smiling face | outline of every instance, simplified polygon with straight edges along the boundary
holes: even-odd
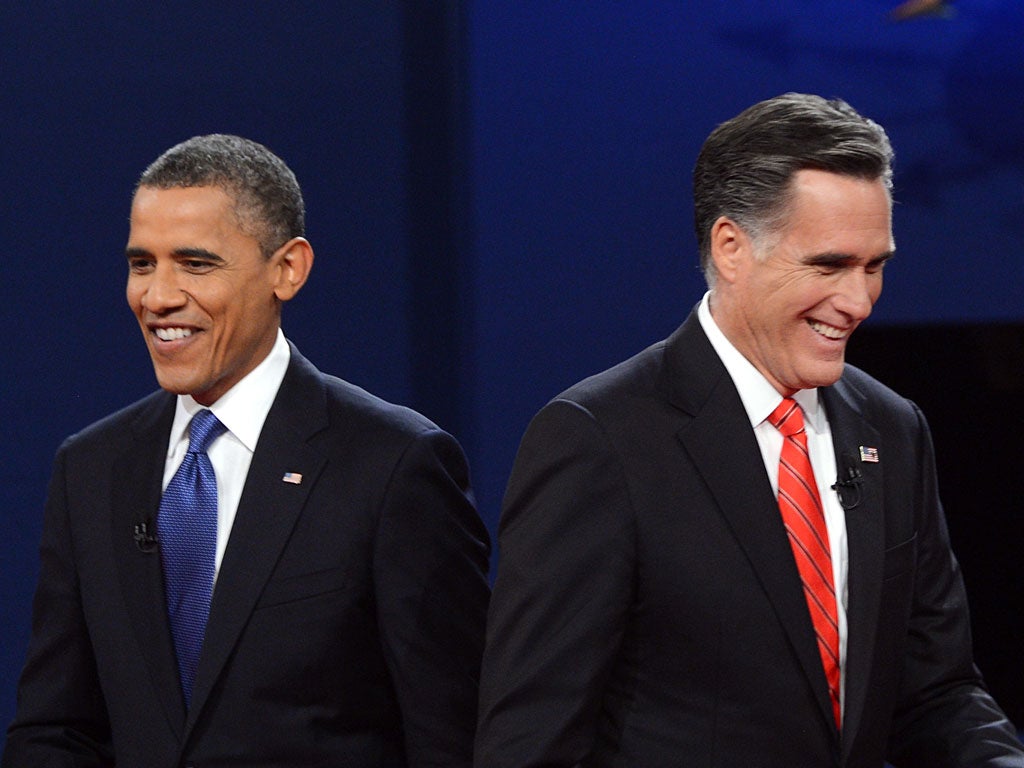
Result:
[[[882,180],[871,181],[817,170],[801,170],[793,177],[789,213],[779,231],[766,235],[759,247],[737,224],[722,216],[712,228],[712,252],[719,278],[711,302],[712,314],[724,334],[782,395],[789,395],[798,390],[830,385],[841,376],[847,340],[858,325],[869,315],[881,292],[883,266],[893,253],[890,198]]]
[[[176,394],[190,394],[201,404],[210,405],[267,357],[275,341],[280,319],[281,287],[285,272],[282,263],[284,246],[268,259],[261,252],[259,240],[240,229],[232,197],[219,187],[178,187],[166,189],[142,186],[136,191],[131,210],[129,239],[126,252],[129,269],[126,294],[129,304],[139,322],[161,387]]]

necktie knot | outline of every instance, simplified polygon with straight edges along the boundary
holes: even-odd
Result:
[[[800,406],[791,398],[784,398],[772,413],[768,416],[768,421],[786,437],[791,437],[805,431],[804,419]]]
[[[189,453],[205,453],[212,442],[227,429],[209,409],[203,409],[194,416],[189,426]]]

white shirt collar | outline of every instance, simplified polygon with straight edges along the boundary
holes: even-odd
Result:
[[[278,328],[275,344],[265,359],[254,369],[209,407],[227,428],[250,452],[254,451],[267,415],[281,385],[290,360],[290,348],[280,328]],[[193,416],[200,410],[206,407],[196,402],[191,395],[179,395],[169,443],[172,448],[179,441],[187,439],[186,431]]]
[[[698,319],[707,337],[726,368],[736,387],[752,427],[756,427],[766,419],[782,400],[782,396],[754,366],[751,362],[738,351],[717,325],[710,311],[710,290],[702,298],[698,308]],[[817,388],[796,391],[793,397],[803,409],[805,418],[813,428],[820,432],[825,415],[821,407]]]

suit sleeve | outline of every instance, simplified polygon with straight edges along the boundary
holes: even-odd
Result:
[[[435,429],[418,436],[406,448],[388,483],[375,547],[373,567],[378,618],[384,652],[400,706],[408,766],[471,766],[479,677],[488,599],[489,536],[472,503],[466,462],[460,447],[451,436]]]
[[[488,768],[577,766],[592,750],[607,678],[622,641],[634,587],[632,507],[619,458],[591,414],[575,403],[562,400],[551,403],[536,416],[524,436],[506,494],[499,532],[500,565],[491,605],[481,683],[481,707],[476,746],[476,765]]]
[[[16,715],[8,730],[2,763],[3,768],[58,766],[62,768],[91,768],[113,765],[109,723],[82,609],[67,510],[63,448],[56,459],[46,504],[40,553],[40,574],[33,602],[32,630],[26,663],[18,685]]]
[[[918,490],[917,567],[900,699],[895,712],[888,757],[895,766],[918,766],[932,768],[956,768],[960,766],[988,766],[992,768],[1024,768],[1024,750],[1010,722],[984,688],[980,674],[974,665],[969,616],[965,591],[959,567],[951,549],[947,526],[939,498],[931,436],[923,415],[915,408],[919,429],[919,454],[923,468]]]

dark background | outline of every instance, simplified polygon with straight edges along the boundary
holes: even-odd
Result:
[[[2,242],[0,377],[0,724],[8,722],[27,637],[42,504],[53,453],[62,438],[155,387],[148,357],[124,298],[124,247],[132,186],[140,171],[164,149],[194,134],[236,132],[267,144],[293,167],[307,195],[309,237],[318,255],[311,282],[285,312],[284,331],[320,368],[417,408],[457,435],[470,455],[481,513],[493,532],[517,442],[531,415],[555,392],[669,334],[703,294],[691,228],[690,173],[702,140],[713,127],[755,101],[792,89],[842,97],[887,127],[897,151],[895,226],[899,257],[887,267],[883,299],[850,348],[850,358],[922,405],[932,422],[952,535],[971,591],[978,659],[996,693],[1018,725],[1024,724],[1023,581],[1017,557],[1024,528],[1020,485],[1024,340],[1024,8],[1017,0],[959,0],[942,14],[896,22],[889,17],[897,0],[693,0],[617,2],[373,1],[274,4],[228,1],[190,10],[125,0],[119,3],[38,2],[0,8]]]

